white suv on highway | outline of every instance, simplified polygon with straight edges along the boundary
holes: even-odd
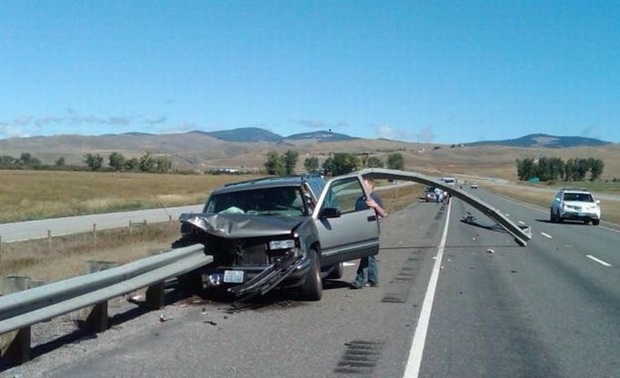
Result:
[[[569,188],[562,188],[556,194],[550,208],[550,218],[551,222],[561,222],[565,220],[575,220],[582,221],[586,224],[590,222],[594,225],[599,225],[601,217],[600,201],[595,199],[591,192],[585,189]]]

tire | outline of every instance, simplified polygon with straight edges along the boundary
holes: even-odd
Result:
[[[308,251],[308,256],[310,260],[310,268],[306,274],[304,282],[301,288],[301,295],[305,300],[312,301],[317,301],[321,299],[322,295],[322,282],[320,273],[320,266],[317,254],[315,250],[312,249]]]
[[[551,209],[550,214],[550,222],[555,223],[557,222],[557,220],[554,215],[553,211]]]
[[[600,219],[594,219],[596,220],[592,220],[592,224],[596,226],[600,224]]]
[[[338,264],[337,264],[332,267],[332,271],[328,274],[326,278],[329,279],[341,279],[343,275],[343,270],[344,266],[342,262]]]

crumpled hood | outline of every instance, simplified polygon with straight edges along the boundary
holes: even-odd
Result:
[[[242,214],[222,214],[184,214],[180,217],[180,221],[191,225],[210,234],[222,237],[231,238],[242,238],[286,235],[291,234],[301,222],[299,218],[280,216],[262,216]]]

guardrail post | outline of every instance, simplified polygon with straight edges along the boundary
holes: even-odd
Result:
[[[159,309],[165,306],[165,282],[163,281],[150,286],[146,289],[145,300],[147,306],[153,309]]]
[[[159,309],[165,306],[165,282],[163,281],[154,284],[148,287],[145,294],[145,304],[149,307],[153,309]],[[149,251],[151,255],[156,255],[166,252],[161,250],[157,250],[153,251]]]
[[[96,304],[83,310],[84,313],[83,318],[85,327],[95,332],[103,332],[109,328],[108,309],[108,302],[104,301]],[[94,273],[117,266],[118,264],[112,262],[100,261],[87,261],[87,273]]]
[[[0,335],[0,360],[8,365],[16,365],[24,363],[31,359],[31,327],[30,326]],[[4,294],[9,294],[28,289],[30,284],[30,278],[23,276],[6,276],[3,281],[3,290]]]

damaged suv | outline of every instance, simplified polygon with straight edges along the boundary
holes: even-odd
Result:
[[[318,175],[306,175],[282,177],[270,177],[225,185],[212,192],[200,214],[184,214],[180,216],[182,237],[172,244],[174,248],[200,243],[204,245],[206,254],[214,257],[212,263],[179,279],[184,286],[192,285],[195,290],[224,290],[238,297],[261,295],[275,288],[296,288],[305,300],[320,300],[322,293],[322,278],[341,278],[343,262],[378,253],[379,245],[379,229],[378,218],[373,210],[358,204],[367,197],[361,175],[351,174],[327,180]]]

